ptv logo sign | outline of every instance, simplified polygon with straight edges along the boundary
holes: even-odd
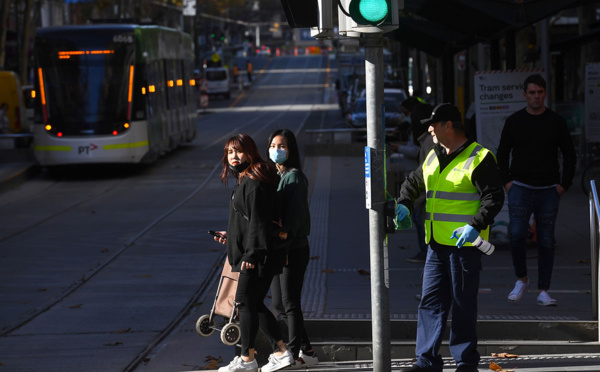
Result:
[[[87,155],[91,153],[90,152],[98,148],[98,146],[94,144],[90,143],[89,145],[85,146],[79,146],[78,149],[78,153],[79,155],[83,154]]]

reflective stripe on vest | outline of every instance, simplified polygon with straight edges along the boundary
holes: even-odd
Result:
[[[472,173],[490,151],[475,142],[458,154],[440,173],[439,161],[433,149],[429,154],[423,164],[423,177],[426,188],[426,209],[425,218],[426,242],[430,243],[432,234],[436,242],[447,245],[456,245],[456,240],[451,240],[452,232],[457,228],[462,227],[469,222],[478,211],[481,204],[479,194],[471,179]],[[479,234],[484,239],[489,239],[489,226]],[[464,245],[472,245],[470,242]]]

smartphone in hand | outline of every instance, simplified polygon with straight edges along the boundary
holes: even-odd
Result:
[[[215,231],[211,230],[208,230],[208,233],[213,236],[215,237],[222,238],[223,238],[223,236]]]

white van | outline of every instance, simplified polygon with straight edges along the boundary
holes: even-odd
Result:
[[[227,68],[221,67],[209,67],[204,70],[204,78],[206,79],[208,87],[207,92],[210,95],[223,95],[227,98],[230,98],[230,86],[229,73]]]

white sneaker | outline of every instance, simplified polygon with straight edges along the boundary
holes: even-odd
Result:
[[[530,283],[528,279],[527,283],[523,283],[521,280],[517,280],[514,289],[512,290],[508,296],[508,300],[513,301],[519,301],[523,296]]]
[[[317,358],[316,353],[313,353],[313,356],[311,356],[304,354],[302,350],[300,350],[299,355],[298,362],[299,362],[304,366],[308,366],[315,365],[319,363],[318,356]]]
[[[284,368],[290,366],[294,362],[293,357],[290,351],[286,350],[284,354],[280,356],[276,356],[274,353],[269,356],[267,364],[261,367],[261,372],[268,372],[277,371]]]
[[[255,359],[250,362],[244,362],[240,356],[236,356],[230,364],[226,366],[218,368],[218,372],[258,372],[258,365]]]
[[[542,290],[538,296],[537,299],[537,304],[541,306],[555,306],[557,305],[557,301],[549,296],[549,295],[546,291]]]

